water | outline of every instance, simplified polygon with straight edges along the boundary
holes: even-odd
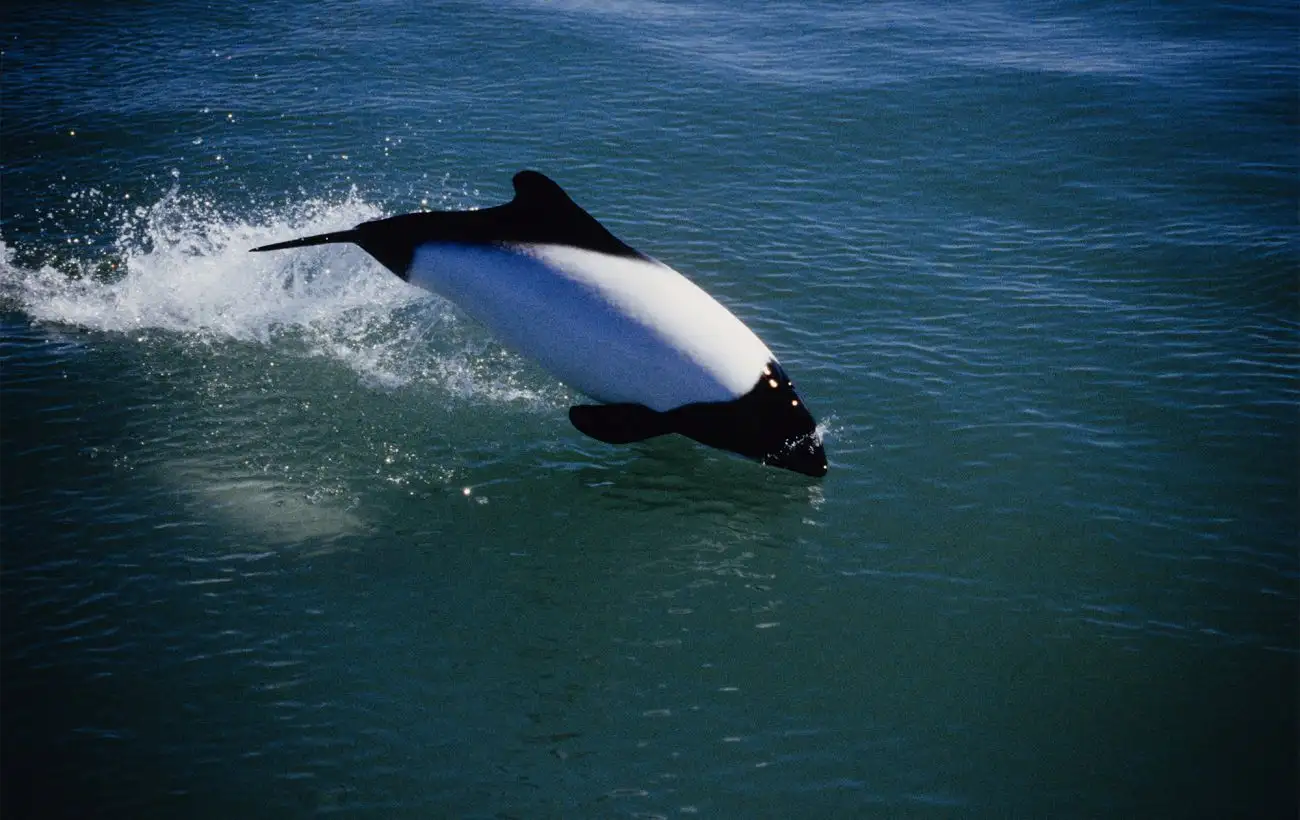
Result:
[[[1287,4],[1172,6],[981,2],[941,10],[922,3],[324,3],[10,4],[3,29],[0,516],[4,816],[711,817],[1295,816],[1300,608],[1297,256],[1297,12]],[[442,302],[403,285],[353,248],[247,255],[247,247],[423,207],[479,207],[508,199],[510,174],[528,166],[548,172],[622,239],[687,273],[749,323],[778,354],[823,425],[832,472],[816,482],[672,439],[617,449],[580,437],[564,417],[575,396]]]

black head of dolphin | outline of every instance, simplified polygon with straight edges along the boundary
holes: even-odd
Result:
[[[706,445],[734,452],[769,465],[816,477],[827,475],[828,463],[815,420],[795,391],[792,383],[778,364],[773,360],[767,367],[753,388],[741,398],[729,402],[689,404],[669,412],[676,431]]]
[[[625,444],[672,433],[680,434],[712,447],[732,452],[769,465],[820,478],[827,474],[828,464],[816,423],[783,370],[775,361],[769,361],[753,388],[741,397],[728,401],[693,403],[660,412],[639,404],[578,405],[569,410],[570,421],[584,434],[608,443]]]

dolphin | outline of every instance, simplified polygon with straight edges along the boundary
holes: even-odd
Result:
[[[404,281],[447,298],[520,354],[537,362],[562,382],[599,403],[570,407],[569,420],[581,433],[609,444],[624,444],[672,433],[773,466],[815,477],[825,476],[828,464],[816,422],[771,350],[735,315],[679,272],[625,244],[573,201],[559,185],[538,171],[524,170],[513,176],[514,198],[507,203],[478,210],[417,212],[366,222],[351,229],[290,240],[250,249],[259,252],[335,243],[355,243]]]

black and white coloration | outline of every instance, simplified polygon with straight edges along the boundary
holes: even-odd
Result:
[[[621,445],[673,432],[778,467],[820,478],[828,468],[815,422],[770,350],[733,314],[681,274],[624,244],[581,208],[552,179],[532,170],[514,176],[515,198],[508,203],[480,210],[414,213],[364,223],[351,230],[297,239],[252,249],[266,251],[331,243],[355,243],[403,280],[443,296],[492,330],[507,346],[539,363],[564,383],[601,403],[571,407],[569,417],[580,432],[602,441]]]

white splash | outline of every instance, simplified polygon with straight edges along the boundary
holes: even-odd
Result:
[[[249,253],[250,248],[289,238],[347,228],[383,216],[381,209],[353,193],[340,200],[315,199],[241,216],[231,215],[208,200],[173,189],[155,203],[110,216],[90,215],[110,225],[111,242],[73,245],[74,257],[28,269],[15,263],[13,250],[0,241],[0,296],[39,322],[131,335],[157,330],[206,343],[236,341],[296,347],[306,355],[323,356],[346,363],[367,384],[392,389],[420,381],[445,389],[452,397],[544,404],[541,392],[520,384],[521,359],[503,354],[485,333],[462,322],[449,304],[398,280],[358,248],[348,245],[327,245],[279,253]],[[84,204],[99,192],[76,194],[84,216]],[[556,386],[546,393],[562,394]]]
[[[16,293],[25,310],[36,319],[107,331],[131,331],[149,328],[244,340],[268,341],[274,330],[287,326],[307,326],[355,307],[397,307],[417,297],[397,281],[365,271],[365,256],[343,247],[320,248],[320,252],[290,257],[248,254],[249,247],[296,232],[317,232],[349,226],[381,215],[378,209],[352,196],[341,202],[310,201],[256,221],[225,216],[206,200],[181,196],[175,189],[152,206],[138,208],[120,217],[107,261],[73,260],[71,272],[46,266],[25,274],[6,264],[5,289]]]

